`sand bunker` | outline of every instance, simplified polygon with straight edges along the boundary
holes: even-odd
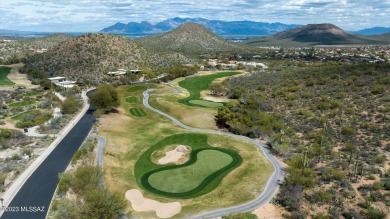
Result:
[[[186,162],[189,159],[184,155],[190,152],[185,146],[181,145],[175,149],[166,153],[166,155],[162,158],[158,160],[158,163],[162,165],[164,165],[170,163],[177,163],[181,164]]]
[[[133,209],[138,212],[155,211],[157,216],[160,218],[169,218],[181,212],[181,205],[179,202],[163,203],[153,200],[144,198],[143,194],[138,190],[136,189],[130,189],[132,190],[128,190],[125,194],[126,199],[130,201]]]

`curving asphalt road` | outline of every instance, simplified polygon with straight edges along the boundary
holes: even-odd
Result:
[[[168,118],[181,127],[188,130],[206,133],[211,133],[216,134],[225,135],[237,138],[250,142],[258,146],[262,150],[264,154],[270,161],[275,169],[273,173],[269,179],[263,191],[260,196],[253,200],[248,202],[241,205],[220,209],[204,212],[200,214],[192,216],[191,218],[201,219],[202,218],[212,218],[224,216],[233,213],[242,213],[251,211],[256,209],[264,204],[268,203],[273,197],[277,191],[279,187],[279,182],[283,180],[284,176],[284,172],[280,164],[273,156],[267,148],[263,144],[256,141],[252,139],[247,137],[226,132],[197,128],[192,127],[184,124],[172,116],[157,109],[152,107],[149,103],[150,92],[156,89],[149,89],[143,92],[143,104],[149,109],[155,112]],[[178,91],[176,88],[176,92]]]
[[[1,217],[1,219],[20,219],[24,218],[33,219],[45,219],[59,179],[58,174],[65,171],[74,154],[79,148],[84,140],[87,136],[92,128],[96,118],[93,115],[94,107],[90,106],[88,110],[56,147],[32,174],[23,185],[16,195],[5,209],[4,213]]]

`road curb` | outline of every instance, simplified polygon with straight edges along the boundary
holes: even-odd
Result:
[[[89,107],[88,98],[86,95],[87,92],[95,88],[91,88],[82,92],[83,106],[82,110],[69,122],[67,126],[65,126],[58,136],[42,154],[37,158],[33,162],[12,184],[2,196],[3,200],[3,204],[6,208],[9,205],[20,189],[28,179],[33,173],[50,154],[70,131],[74,126],[82,117],[87,111]],[[4,212],[4,208],[1,208],[0,213],[0,218]]]

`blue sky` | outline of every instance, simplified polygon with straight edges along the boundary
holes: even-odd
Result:
[[[267,22],[280,22],[288,24],[332,23],[348,30],[355,30],[377,26],[390,27],[390,0],[270,0],[220,0],[216,1],[204,0],[113,0],[0,0],[0,29],[60,32],[75,32],[98,31],[117,22],[127,23],[131,21],[137,22],[146,20],[153,23],[175,17],[188,17],[193,18],[198,17],[230,21],[235,20],[249,20]]]

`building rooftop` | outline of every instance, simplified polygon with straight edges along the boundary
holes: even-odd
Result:
[[[48,80],[53,80],[66,79],[65,77],[51,77],[53,78],[48,78]]]

